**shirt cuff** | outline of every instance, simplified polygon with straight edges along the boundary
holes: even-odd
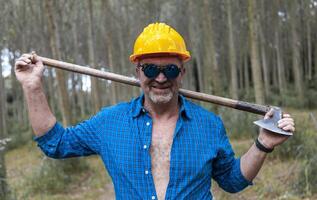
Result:
[[[43,135],[39,136],[34,136],[33,139],[35,141],[41,146],[45,144],[49,141],[54,137],[55,134],[55,137],[57,133],[61,131],[61,129],[64,129],[62,125],[60,123],[56,122],[54,126],[47,132]]]

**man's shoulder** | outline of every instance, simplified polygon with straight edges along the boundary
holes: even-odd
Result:
[[[131,102],[120,102],[114,105],[106,106],[104,106],[101,110],[101,112],[106,113],[117,113],[115,112],[125,113],[129,111],[131,106],[130,107]]]
[[[122,115],[126,115],[132,112],[132,107],[133,107],[137,98],[134,98],[129,101],[125,102],[120,102],[114,105],[106,106],[103,107],[100,112],[107,115],[117,114],[120,113]]]
[[[186,106],[188,110],[192,116],[193,118],[198,119],[206,119],[219,121],[220,120],[221,122],[221,118],[213,112],[209,110],[208,110],[200,105],[197,104],[187,99],[186,100]]]

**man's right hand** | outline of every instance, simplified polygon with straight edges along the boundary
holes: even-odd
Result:
[[[22,85],[24,93],[28,108],[30,121],[33,129],[36,136],[41,136],[53,127],[56,122],[56,118],[52,113],[50,109],[45,95],[43,89],[41,81],[43,74],[44,68],[43,63],[36,54],[32,53],[33,54],[24,54],[16,60],[15,67],[15,73],[18,80]]]
[[[15,73],[18,80],[22,85],[23,87],[27,87],[31,89],[36,89],[41,86],[41,81],[43,74],[44,68],[45,70],[43,63],[38,57],[36,54],[23,54],[21,57],[16,60],[15,65]]]

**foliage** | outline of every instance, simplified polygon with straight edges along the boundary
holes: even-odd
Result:
[[[220,115],[225,125],[228,136],[232,139],[242,139],[255,137],[258,131],[258,127],[253,124],[252,122],[256,120],[257,120],[257,115],[239,111],[232,110],[228,110],[228,108],[224,108],[226,109],[220,109]]]
[[[317,193],[317,143],[316,130],[314,126],[305,115],[301,119],[297,119],[296,127],[297,129],[296,133],[292,137],[279,147],[275,151],[272,156],[281,160],[292,159],[301,161],[303,163],[297,179],[295,180],[294,184],[294,190],[298,193],[304,195],[302,196],[309,195],[307,196]]]
[[[306,195],[316,194],[317,192],[317,153],[316,155],[317,149],[317,142],[316,131],[313,131],[309,130],[303,133],[305,134],[301,136],[302,138],[301,149],[298,153],[298,158],[304,160],[304,163],[299,173],[299,177],[297,183],[295,184],[295,188],[298,193]]]
[[[317,149],[316,142],[315,137],[316,139],[316,131],[311,122],[308,118],[308,112],[307,115],[303,116],[302,119],[298,118],[295,118],[296,127],[296,131],[294,135],[279,147],[276,150],[273,154],[273,156],[283,160],[284,159],[291,159],[289,158],[302,159],[312,156]]]
[[[304,163],[299,174],[299,176],[298,180],[295,185],[295,189],[299,194],[303,194],[303,196],[309,196],[313,194],[317,194],[317,154],[315,153],[314,153],[309,156],[307,155],[304,159]],[[315,137],[315,146],[317,143],[317,141]],[[317,148],[314,148],[314,152],[316,152]]]
[[[8,138],[10,138],[10,142],[8,142],[7,149],[10,150],[20,147],[24,145],[29,141],[32,139],[32,131],[29,126],[22,126],[18,124],[12,124],[11,126],[10,124],[10,129],[8,131]]]
[[[72,162],[72,159],[62,160],[57,160],[51,159],[47,157],[44,157],[40,166],[39,166],[33,170],[33,174],[27,178],[27,193],[35,194],[44,192],[47,193],[58,193],[67,191],[67,187],[71,185],[71,183],[77,180],[76,175],[89,169],[89,165],[85,162]],[[76,160],[79,161],[81,160]]]

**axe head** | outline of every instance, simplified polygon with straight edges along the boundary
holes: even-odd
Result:
[[[278,123],[278,122],[282,117],[282,110],[278,107],[273,107],[274,112],[272,117],[268,119],[264,119],[256,121],[254,121],[254,125],[255,124],[260,127],[275,133],[285,135],[291,136],[293,135],[291,132],[285,131],[277,127]]]

